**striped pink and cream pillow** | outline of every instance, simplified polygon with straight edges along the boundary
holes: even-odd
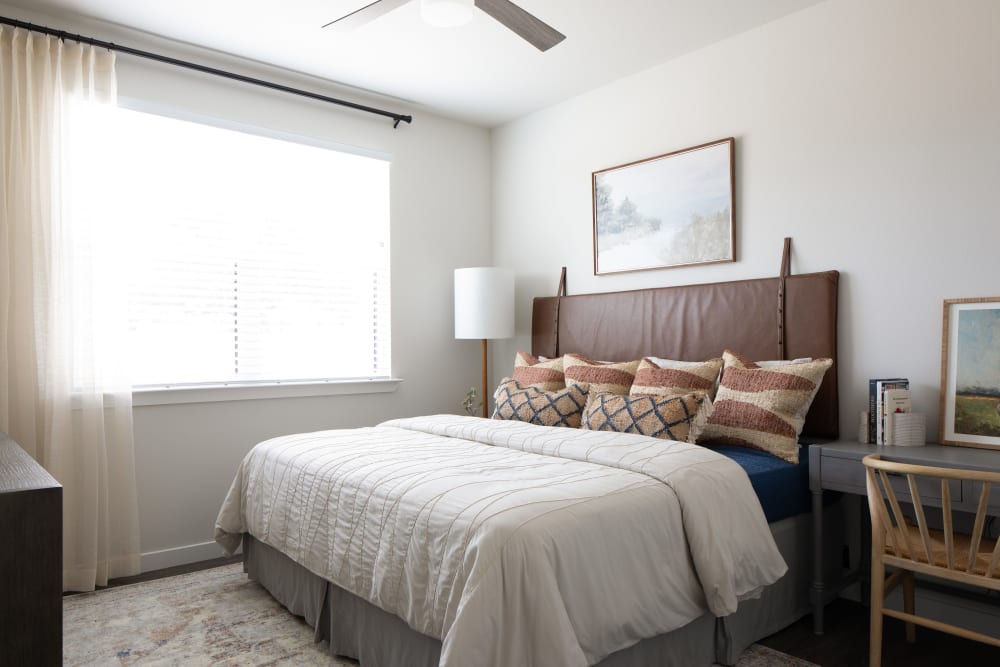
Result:
[[[515,357],[512,379],[522,387],[534,387],[544,391],[554,391],[566,387],[563,369],[563,357],[552,359],[541,359],[526,352],[518,352]]]
[[[639,360],[624,362],[602,362],[590,360],[576,354],[567,354],[562,357],[566,386],[580,386],[581,389],[595,393],[604,392],[616,394],[628,394],[639,364]]]
[[[723,358],[710,359],[704,362],[683,362],[661,359],[644,358],[640,362],[633,383],[629,392],[630,396],[668,396],[700,391],[706,393],[710,398],[715,395],[716,382],[723,364]]]
[[[762,367],[726,349],[723,354],[724,368],[712,412],[697,439],[699,444],[729,444],[762,450],[792,463],[798,463],[798,440],[809,408],[826,372],[832,365],[832,359],[817,359],[807,362]]]

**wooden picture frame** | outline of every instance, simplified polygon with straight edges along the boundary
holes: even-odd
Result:
[[[996,343],[1000,338],[1000,297],[945,299],[943,309],[940,405],[939,416],[939,443],[944,444],[1000,450],[1000,347]]]
[[[734,204],[734,139],[732,137],[592,172],[594,264],[595,275],[735,261]]]

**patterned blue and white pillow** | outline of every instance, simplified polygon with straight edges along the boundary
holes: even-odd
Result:
[[[521,421],[540,425],[579,428],[582,414],[587,401],[587,391],[577,386],[571,386],[555,391],[546,391],[533,387],[526,387],[511,379],[504,378],[494,395],[496,406],[492,419]]]
[[[592,393],[588,399],[582,419],[582,428],[587,429],[639,434],[663,439],[688,442],[692,426],[696,421],[703,404],[708,400],[705,392],[698,392],[668,396],[630,396],[607,393]]]

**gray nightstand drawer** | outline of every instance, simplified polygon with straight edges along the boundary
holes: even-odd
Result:
[[[866,494],[865,469],[860,460],[826,456],[822,456],[821,463],[823,488],[862,495]]]
[[[867,495],[866,470],[859,460],[824,455],[822,459],[822,475],[824,488],[862,495]],[[924,478],[918,481],[918,490],[924,503],[939,505],[942,497],[940,484],[936,481]],[[908,484],[905,476],[889,475],[889,480],[899,502],[908,503],[912,501]],[[951,500],[955,506],[963,503],[963,488],[960,482],[950,482]],[[1000,506],[1000,489],[992,489],[990,501]]]
[[[982,484],[978,482],[965,482],[964,487],[965,499],[970,511],[974,512],[978,506]],[[987,513],[990,516],[996,516],[1000,515],[1000,488],[996,485],[991,485]]]
[[[917,489],[923,504],[939,507],[943,497],[940,480],[921,478],[917,480]],[[912,499],[907,479],[904,475],[888,474],[890,484],[896,495],[897,500],[902,503],[911,503]],[[958,481],[949,481],[952,506],[963,504],[963,484]]]

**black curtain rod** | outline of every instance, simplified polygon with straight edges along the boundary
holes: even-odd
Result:
[[[412,116],[400,114],[271,82],[203,65],[84,36],[0,16],[0,23],[56,37],[62,40],[69,40],[160,62],[250,84],[346,107],[361,111],[386,117],[393,119],[393,128],[398,127],[400,122],[412,123]]]

